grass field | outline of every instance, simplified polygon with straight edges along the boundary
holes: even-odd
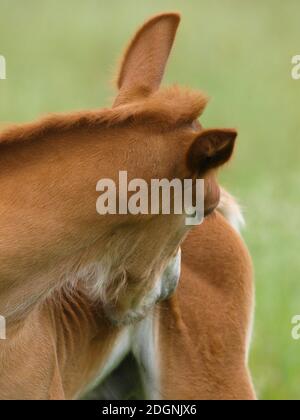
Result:
[[[7,60],[7,81],[0,81],[0,121],[24,121],[33,119],[47,112],[99,107],[108,104],[113,95],[112,85],[108,83],[113,73],[113,65],[128,38],[139,24],[149,15],[166,10],[178,10],[182,12],[183,21],[168,69],[166,83],[176,82],[205,90],[213,98],[202,121],[207,126],[237,126],[240,134],[237,153],[233,163],[225,172],[222,183],[239,198],[245,209],[247,224],[245,237],[254,259],[257,291],[256,319],[251,359],[251,366],[259,396],[264,399],[300,399],[300,342],[291,340],[291,318],[300,312],[300,259],[299,255],[300,213],[299,187],[300,177],[300,82],[291,78],[291,57],[300,53],[300,0],[253,0],[248,2],[237,0],[191,0],[187,2],[176,0],[109,0],[60,0],[42,1],[0,0],[0,52]]]

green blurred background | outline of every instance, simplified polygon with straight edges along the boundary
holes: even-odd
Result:
[[[300,82],[291,78],[291,57],[300,53],[300,0],[253,0],[249,1],[231,0],[125,0],[25,0],[0,0],[0,54],[5,56],[7,61],[7,81],[0,81],[0,121],[18,122],[32,120],[47,112],[94,108],[110,104],[113,95],[112,76],[119,55],[133,32],[148,16],[158,12],[173,10],[181,11],[183,19],[166,77],[167,84],[175,82],[204,90],[213,98],[202,120],[205,126],[237,126],[240,134],[235,160],[223,175],[223,184],[241,200],[248,221],[245,237],[254,259],[257,291],[256,318],[251,358],[251,367],[259,397],[263,399],[300,399],[300,343],[291,339],[291,318],[300,312],[300,257],[299,253],[300,213],[299,187],[300,179],[299,161],[300,155]]]

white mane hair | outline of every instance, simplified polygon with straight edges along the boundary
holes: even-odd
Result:
[[[237,232],[240,233],[245,226],[245,220],[240,206],[235,198],[225,190],[221,188],[221,194],[220,203],[217,209]]]

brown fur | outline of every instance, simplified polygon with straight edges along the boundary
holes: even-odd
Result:
[[[183,245],[182,273],[179,287],[174,297],[160,305],[159,328],[159,343],[162,397],[166,399],[207,399],[222,400],[251,399],[255,397],[247,365],[247,356],[253,305],[253,276],[251,259],[241,239],[218,213],[214,213],[205,223],[191,232]]]
[[[179,22],[179,16],[175,14],[164,14],[149,20],[137,34],[123,59],[118,84],[120,92],[112,109],[48,117],[39,122],[7,129],[0,134],[0,186],[1,190],[0,213],[0,314],[6,316],[8,323],[8,341],[0,341],[0,398],[75,398],[102,368],[122,328],[113,326],[107,318],[120,322],[131,317],[139,309],[144,298],[153,288],[189,230],[184,223],[184,215],[154,216],[109,215],[100,217],[96,212],[96,185],[99,179],[106,178],[117,180],[119,170],[128,170],[128,179],[142,178],[149,182],[152,178],[182,179],[203,176],[206,181],[205,209],[207,215],[218,205],[220,192],[214,171],[231,157],[236,135],[232,130],[213,130],[203,137],[203,128],[195,122],[206,106],[206,98],[203,94],[176,87],[158,90]],[[212,242],[221,255],[226,241]],[[244,311],[239,311],[241,334],[246,321]],[[243,350],[237,341],[238,359]],[[217,282],[214,271],[209,281]]]
[[[158,305],[157,316],[159,334],[158,351],[161,375],[160,396],[164,399],[251,399],[255,398],[246,363],[247,343],[253,303],[252,265],[247,250],[239,237],[221,216],[215,213],[189,235],[182,247],[182,272],[179,288],[173,298]],[[108,323],[99,305],[96,310],[88,299],[78,291],[74,296],[62,294],[55,296],[37,311],[33,312],[13,340],[1,342],[0,377],[0,395],[2,399],[67,399],[77,397],[101,368],[121,330]]]
[[[207,103],[207,98],[205,94],[176,86],[172,86],[160,90],[147,97],[142,101],[137,100],[128,104],[112,108],[90,111],[84,111],[71,114],[63,114],[51,115],[44,118],[37,122],[8,128],[0,132],[0,144],[14,143],[28,141],[44,141],[50,136],[66,134],[70,133],[75,135],[77,131],[84,130],[101,129],[123,126],[131,123],[152,124],[158,124],[160,129],[171,129],[177,126],[194,121],[201,115]]]

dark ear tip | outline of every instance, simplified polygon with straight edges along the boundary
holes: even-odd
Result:
[[[178,12],[171,12],[169,15],[179,24],[181,20],[181,14]]]
[[[235,141],[238,135],[238,131],[235,129],[228,129],[223,131],[225,131],[225,132],[232,141]]]
[[[152,17],[145,22],[143,28],[150,27],[160,22],[161,21],[168,21],[166,20],[173,21],[173,22],[177,28],[181,20],[181,14],[178,12],[164,12],[166,13],[157,14]]]
[[[235,140],[236,139],[238,135],[238,131],[234,128],[225,128],[221,130],[218,130],[221,135],[222,133],[222,136],[226,137],[231,140]]]
[[[175,12],[176,11],[172,12],[165,12],[157,15],[153,17],[154,20],[158,20],[162,19],[169,18],[173,19],[179,23],[181,20],[181,16],[180,12]]]

